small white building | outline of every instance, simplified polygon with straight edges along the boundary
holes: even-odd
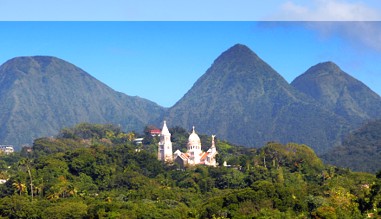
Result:
[[[12,145],[0,145],[0,151],[6,154],[9,154],[14,153],[14,149]]]
[[[145,138],[137,138],[133,140],[133,143],[136,145],[141,145],[144,139]]]

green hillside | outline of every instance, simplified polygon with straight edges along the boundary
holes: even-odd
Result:
[[[33,57],[20,57],[12,59],[0,66],[0,127],[0,144],[12,144],[17,148],[24,144],[31,144],[34,138],[45,136],[55,135],[62,128],[69,127],[81,122],[110,123],[120,125],[127,130],[140,130],[150,121],[161,115],[165,109],[152,102],[138,97],[132,97],[115,91],[91,76],[81,69],[65,61],[54,57],[35,56]]]
[[[381,97],[371,90],[364,84],[343,71],[335,64],[331,62],[327,62],[323,63],[320,63],[310,68],[306,72],[295,79],[291,84],[295,88],[313,98],[321,104],[324,108],[328,109],[344,118],[352,124],[357,125],[361,124],[365,121],[371,119],[381,118]]]
[[[247,47],[243,45],[237,44],[220,55],[206,72],[193,86],[169,111],[167,119],[169,123],[185,127],[190,127],[194,125],[202,132],[209,134],[216,134],[220,137],[236,144],[252,147],[259,147],[269,141],[279,141],[283,143],[294,142],[308,144],[319,154],[336,144],[340,143],[342,134],[348,132],[350,125],[345,119],[326,109],[313,99],[296,90],[279,74]],[[212,129],[216,133],[209,133]]]
[[[326,153],[322,157],[325,161],[331,164],[343,167],[349,168],[355,171],[363,171],[368,172],[375,173],[381,169],[381,120],[376,120],[367,123],[357,130],[353,132],[344,139],[342,145],[333,148]]]

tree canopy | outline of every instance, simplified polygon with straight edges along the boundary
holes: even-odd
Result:
[[[216,145],[220,153],[218,159],[220,163],[227,161],[228,166],[209,167],[201,165],[182,169],[175,165],[165,164],[157,160],[157,144],[134,145],[129,133],[123,133],[120,129],[107,125],[81,124],[72,128],[65,129],[56,137],[35,139],[31,152],[17,153],[13,155],[0,155],[0,174],[8,180],[5,184],[0,185],[0,216],[12,218],[348,218],[381,217],[381,187],[380,174],[375,175],[358,172],[323,164],[309,146],[290,143],[285,145],[274,142],[268,143],[259,149],[251,149],[232,145],[227,142],[217,140]],[[173,130],[172,140],[179,149],[187,137],[187,132],[178,127]],[[204,145],[210,144],[210,138],[200,135]]]

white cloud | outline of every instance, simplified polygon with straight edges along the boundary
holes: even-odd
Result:
[[[328,37],[337,36],[345,40],[349,43],[354,47],[360,51],[363,48],[369,48],[378,52],[381,52],[381,22],[365,21],[353,21],[351,22],[307,22],[306,24],[308,27],[317,31],[321,34],[322,37]]]
[[[363,3],[358,1],[354,2],[345,1],[341,0],[313,0],[303,4],[299,3],[295,3],[295,1],[288,1],[282,4],[279,9],[270,19],[273,20],[295,20],[302,21],[300,20],[309,21],[372,21],[381,19],[381,12]]]
[[[308,27],[317,31],[324,37],[336,36],[345,40],[361,52],[361,48],[369,48],[378,52],[381,52],[381,20],[381,13],[380,9],[376,7],[372,7],[368,4],[355,0],[351,1],[347,0],[317,0],[309,1],[310,4],[304,2],[295,4],[296,0],[291,0],[281,5],[280,9],[275,17],[277,19],[285,20],[308,21],[325,21],[323,22],[308,22],[306,23]],[[325,22],[327,21],[341,21],[339,22]]]

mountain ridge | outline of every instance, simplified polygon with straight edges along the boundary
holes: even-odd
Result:
[[[354,124],[359,125],[365,120],[376,118],[381,118],[381,97],[360,81],[354,78],[342,70],[334,62],[323,62],[311,67],[304,73],[296,78],[291,84],[294,88],[313,98],[325,107],[339,115]]]
[[[57,131],[63,127],[70,126],[80,122],[109,123],[121,124],[127,129],[143,128],[153,115],[161,115],[163,108],[152,102],[141,98],[129,96],[113,90],[81,69],[61,59],[44,56],[35,56],[31,57],[19,57],[8,61],[0,67],[0,82],[1,92],[0,101],[4,103],[0,110],[6,116],[0,117],[0,124],[13,132],[9,133],[0,132],[0,139],[9,144],[12,139],[21,139],[18,144],[28,143],[37,137],[53,135]],[[23,129],[22,125],[29,128]]]
[[[199,126],[199,130],[208,134],[217,134],[236,144],[259,147],[268,141],[293,141],[307,143],[315,145],[314,150],[320,152],[332,142],[337,143],[341,135],[341,126],[349,126],[341,119],[319,107],[317,102],[300,93],[295,89],[278,73],[247,47],[237,44],[221,54],[213,63],[211,67],[195,83],[191,89],[170,109],[167,117],[170,122],[184,127]],[[294,112],[304,113],[304,121],[312,116],[316,118],[314,122],[310,123],[309,131],[320,128],[316,126],[320,121],[315,117],[327,118],[327,127],[319,127],[324,130],[329,126],[338,128],[332,136],[319,130],[319,138],[324,139],[320,142],[308,141],[304,136],[308,136],[308,133],[299,134],[294,132],[290,133],[294,125],[305,132],[302,124]],[[245,140],[239,139],[233,136],[244,136]],[[315,146],[319,144],[323,144],[320,149]],[[217,133],[209,133],[213,130]]]
[[[289,84],[284,78],[247,46],[241,44],[237,44],[222,52],[186,94],[171,107],[165,108],[143,98],[129,96],[115,91],[76,66],[58,58],[45,56],[19,57],[12,59],[0,66],[0,101],[7,103],[0,106],[0,124],[7,129],[0,130],[0,139],[16,139],[15,135],[9,138],[3,136],[10,136],[9,130],[17,130],[22,140],[52,135],[54,131],[81,122],[108,123],[119,124],[128,130],[142,130],[145,125],[152,124],[159,125],[164,118],[173,126],[188,128],[194,125],[201,132],[207,134],[216,134],[221,138],[236,144],[259,148],[269,141],[278,141],[282,143],[295,142],[309,145],[319,154],[340,143],[342,137],[354,129],[356,123],[326,106],[325,103],[300,90],[295,84],[303,74]],[[30,131],[20,133],[24,126],[30,126],[39,131],[37,136]],[[327,62],[332,71],[341,73],[339,67],[332,62]],[[38,107],[37,111],[28,110],[26,106],[19,108],[24,102],[28,106]],[[310,68],[307,72],[320,70],[319,64]],[[39,120],[54,121],[49,123],[37,124]],[[30,98],[25,94],[33,94]],[[363,117],[359,116],[359,120],[363,121]],[[37,115],[38,119],[32,120]],[[70,73],[75,73],[75,77]]]

